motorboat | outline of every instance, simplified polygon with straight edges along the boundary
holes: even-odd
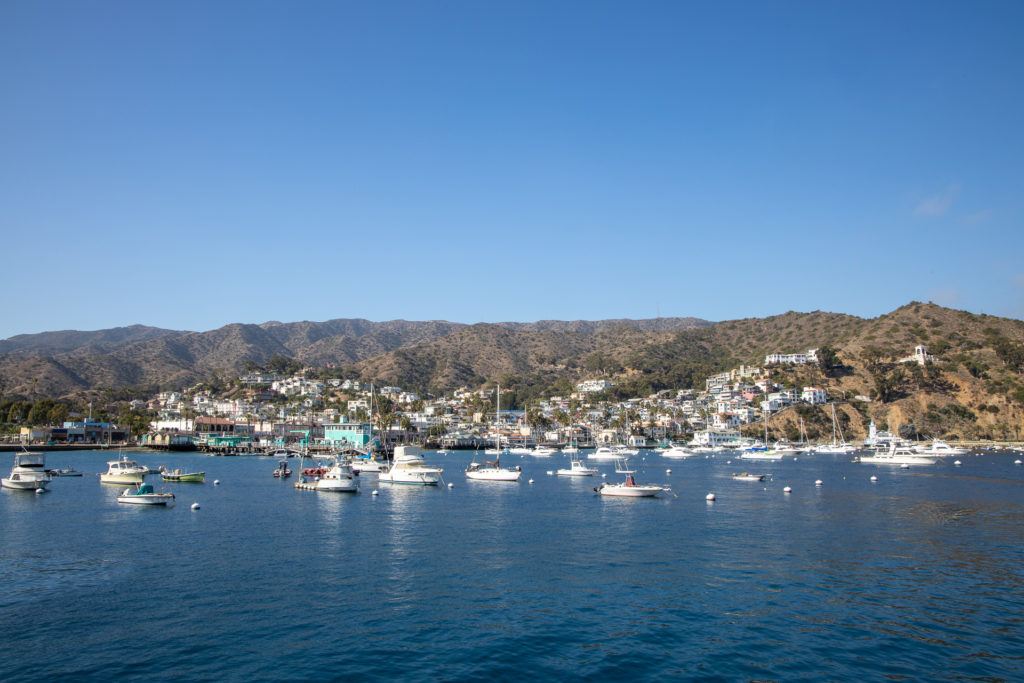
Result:
[[[632,473],[628,474],[623,482],[610,484],[606,483],[600,485],[593,490],[603,496],[626,497],[636,498],[637,497],[654,497],[666,490],[664,486],[638,484],[635,480]]]
[[[315,483],[316,491],[333,492],[347,492],[358,493],[358,482],[355,477],[352,467],[348,463],[341,460],[335,460],[334,464],[327,468],[326,472],[317,479]]]
[[[483,451],[485,455],[497,455],[497,456],[509,454],[509,450],[501,448],[487,448]]]
[[[753,474],[746,472],[735,474],[732,475],[732,479],[739,481],[762,482],[764,481],[766,475],[762,474]]]
[[[496,460],[492,463],[489,462],[482,465],[472,461],[465,471],[467,479],[486,481],[506,481],[511,482],[518,481],[522,473],[520,467],[508,468],[502,468],[500,465],[500,460]]]
[[[15,454],[14,463],[9,477],[0,479],[0,486],[17,490],[45,490],[51,475],[45,470],[45,454],[41,452],[33,452],[24,450]]]
[[[602,446],[586,456],[588,460],[601,461],[613,461],[625,457],[612,447]]]
[[[149,473],[149,468],[145,467],[134,461],[130,460],[125,456],[120,459],[108,462],[108,472],[100,474],[100,482],[104,484],[142,484],[146,475]]]
[[[780,452],[773,449],[759,448],[753,448],[755,449],[745,450],[739,457],[746,460],[781,461],[785,455],[792,454],[792,451],[786,451]]]
[[[936,463],[936,460],[916,453],[910,448],[904,446],[900,446],[894,443],[890,445],[889,449],[876,451],[872,455],[862,456],[854,460],[863,464],[908,465],[932,465]]]
[[[539,446],[531,450],[530,455],[534,457],[549,457],[556,454],[558,450],[550,447],[544,446]]]
[[[518,446],[516,447],[512,447],[507,450],[508,453],[514,455],[532,455],[532,449],[528,447],[524,446]]]
[[[913,448],[915,453],[923,455],[943,457],[950,456],[961,456],[969,454],[969,449],[951,446],[943,440],[935,439],[927,446],[917,446]]]
[[[619,457],[628,457],[635,456],[639,455],[640,449],[638,448],[632,448],[625,445],[620,444],[611,447],[617,453]]]
[[[127,488],[116,500],[120,503],[142,505],[153,505],[166,506],[174,503],[175,497],[173,493],[159,493],[155,492],[152,485],[147,483],[140,483],[136,489]]]
[[[437,485],[443,473],[443,469],[427,465],[424,460],[421,449],[415,446],[395,446],[392,465],[379,473],[379,481],[397,484],[420,485]]]
[[[205,479],[205,472],[184,472],[179,468],[172,470],[165,469],[160,472],[162,480],[166,482],[185,483],[204,483]]]
[[[355,474],[360,475],[365,473],[370,474],[377,474],[388,467],[386,464],[378,460],[371,455],[355,457],[351,462],[352,469]]]
[[[580,452],[580,448],[576,446],[570,445],[562,448],[560,452],[567,454],[576,454]]]
[[[681,446],[673,445],[663,452],[661,454],[662,457],[669,458],[686,458],[694,456],[694,452]]]
[[[282,479],[290,477],[292,473],[292,471],[288,466],[286,462],[282,461],[277,464],[277,465],[273,472],[273,476],[276,478]]]
[[[59,468],[61,469],[47,470],[51,477],[82,477],[83,473],[72,468]]]
[[[569,469],[559,469],[555,472],[559,476],[593,476],[598,474],[598,469],[588,467],[580,460],[574,458],[571,462]]]
[[[302,456],[300,452],[291,449],[283,448],[279,448],[268,454],[268,455],[279,458],[290,458]]]

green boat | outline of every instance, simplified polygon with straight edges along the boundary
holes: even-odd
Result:
[[[174,470],[162,470],[161,474],[163,481],[167,482],[188,483],[204,483],[205,479],[205,472],[183,472],[179,468]]]

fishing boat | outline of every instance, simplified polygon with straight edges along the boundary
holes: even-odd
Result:
[[[559,476],[593,476],[598,474],[598,469],[587,467],[581,460],[575,459],[571,459],[570,469],[558,469],[555,473]]]
[[[393,462],[389,468],[380,472],[379,481],[396,484],[417,485],[437,485],[443,473],[443,469],[430,466],[425,462],[420,448],[415,446],[396,446],[394,450]]]
[[[107,473],[100,473],[100,482],[104,484],[142,484],[146,475],[149,473],[149,468],[145,467],[134,461],[130,460],[123,455],[120,459],[107,462],[108,468]]]
[[[276,478],[282,479],[290,477],[293,471],[290,469],[285,461],[280,461],[273,472],[273,476]]]
[[[13,467],[9,476],[0,480],[0,487],[19,490],[45,490],[51,477],[45,468],[45,454],[41,452],[31,452],[23,448],[22,452],[15,453]]]
[[[766,475],[762,474],[753,474],[746,472],[733,474],[731,479],[739,481],[762,482],[765,480]]]
[[[205,479],[205,472],[184,472],[179,468],[172,470],[165,469],[160,472],[162,480],[166,482],[185,483],[204,483]]]
[[[623,482],[610,484],[606,483],[602,484],[593,490],[603,496],[626,497],[636,498],[637,497],[654,497],[666,490],[666,487],[655,485],[646,485],[637,483],[632,473],[628,474]]]
[[[173,493],[159,493],[155,492],[152,485],[147,483],[140,483],[136,489],[127,488],[116,500],[120,503],[142,505],[149,505],[166,506],[174,503],[175,497]]]

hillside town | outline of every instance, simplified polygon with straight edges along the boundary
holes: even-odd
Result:
[[[609,397],[616,383],[608,378],[581,379],[570,394],[539,399],[526,406],[508,407],[508,393],[501,405],[501,387],[461,388],[443,396],[424,396],[401,386],[376,385],[349,378],[324,377],[324,368],[305,368],[286,376],[263,370],[248,371],[217,391],[203,384],[132,401],[131,408],[152,416],[147,429],[135,435],[113,423],[80,417],[57,426],[23,427],[22,442],[97,444],[131,442],[156,448],[193,449],[226,454],[261,452],[282,448],[333,450],[387,449],[401,443],[418,443],[453,449],[489,446],[526,447],[572,443],[582,446],[623,444],[636,447],[684,441],[696,446],[731,446],[740,443],[743,428],[796,406],[821,406],[831,401],[827,389],[816,385],[794,386],[776,378],[788,368],[819,363],[818,348],[802,352],[767,354],[763,366],[741,366],[705,378],[703,390],[681,389],[618,400]],[[924,364],[931,357],[921,345],[905,361]],[[866,395],[852,399],[869,402]]]

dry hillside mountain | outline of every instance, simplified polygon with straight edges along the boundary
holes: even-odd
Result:
[[[518,401],[567,391],[579,378],[608,377],[617,383],[612,396],[641,396],[660,389],[701,388],[707,375],[744,364],[762,365],[765,354],[825,347],[834,352],[824,367],[772,368],[775,380],[791,386],[822,385],[834,396],[851,400],[840,409],[851,436],[861,435],[868,420],[925,434],[1013,436],[1024,427],[1024,322],[914,302],[872,320],[828,312],[790,313],[771,317],[711,323],[691,318],[478,324],[439,322],[341,320],[253,325],[235,324],[207,332],[178,332],[139,327],[84,333],[65,332],[21,336],[0,342],[0,388],[4,396],[61,397],[100,387],[128,387],[138,392],[183,386],[216,375],[231,377],[251,365],[264,365],[273,358],[289,358],[331,374],[395,384],[431,393],[501,381]],[[786,411],[772,421],[778,431],[792,433],[800,417],[811,430],[830,431],[831,420],[820,409]],[[925,366],[898,362],[922,343],[935,358]],[[871,402],[853,400],[856,396],[869,397]]]

